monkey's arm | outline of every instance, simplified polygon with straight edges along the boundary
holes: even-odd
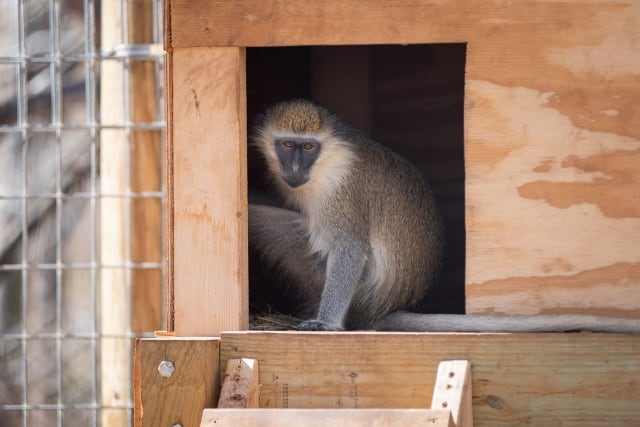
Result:
[[[560,315],[514,316],[453,315],[445,314],[422,314],[399,311],[391,314],[380,320],[374,325],[374,329],[382,331],[434,332],[559,332],[577,330],[583,330],[595,332],[634,333],[640,333],[640,320],[634,319],[623,319],[584,315]]]
[[[338,241],[336,247],[331,249],[327,258],[326,279],[318,311],[317,318],[302,322],[297,329],[304,331],[318,331],[343,330],[345,317],[357,285],[361,278],[366,261],[366,253],[355,245],[345,245]]]

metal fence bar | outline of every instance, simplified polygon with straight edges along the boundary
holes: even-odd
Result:
[[[93,426],[97,426],[99,403],[97,390],[99,382],[97,363],[98,358],[97,343],[99,338],[98,333],[98,306],[97,273],[98,269],[97,262],[98,257],[97,216],[96,196],[97,192],[97,146],[96,142],[98,134],[97,129],[91,125],[90,132],[90,214],[90,286],[91,310],[93,314],[90,326],[90,352],[92,373],[90,382],[91,392],[91,406],[86,409],[91,409],[90,421]],[[85,119],[86,123],[94,124],[98,122],[97,112],[96,57],[96,50],[95,5],[93,0],[83,0],[85,41],[84,42],[84,51],[89,58],[85,62],[85,90],[86,114]]]
[[[26,59],[21,58],[19,62],[16,93],[17,103],[17,125],[26,125],[28,116],[27,105]],[[21,238],[22,242],[21,259],[23,264],[27,263],[28,232],[27,217],[27,198],[21,202]],[[22,385],[21,394],[22,406],[27,406],[27,383],[28,379],[27,364],[27,352],[26,339],[21,338],[20,343],[22,360],[21,381]],[[18,54],[22,57],[26,52],[26,40],[24,3],[20,1],[18,5]],[[27,311],[25,302],[27,298],[27,287],[28,271],[24,269],[21,273],[21,324],[22,333],[25,337],[27,333]],[[22,194],[26,196],[28,187],[27,170],[28,131],[26,127],[21,130],[22,152]],[[27,427],[27,413],[26,409],[21,409],[22,423],[23,427]]]
[[[101,192],[100,145],[104,132],[123,132],[127,145],[133,144],[137,132],[148,132],[162,136],[166,128],[162,112],[162,78],[157,78],[156,95],[149,100],[157,114],[150,120],[132,117],[130,71],[138,62],[150,62],[157,77],[165,70],[161,43],[161,1],[152,0],[153,41],[147,44],[130,44],[128,10],[135,2],[123,0],[117,2],[122,15],[121,42],[103,51],[97,47],[96,0],[73,2],[58,0],[19,0],[0,4],[0,17],[5,6],[16,16],[17,37],[0,54],[1,71],[14,73],[15,87],[10,78],[1,81],[0,92],[9,84],[9,109],[15,101],[15,115],[5,123],[0,122],[0,141],[15,150],[15,186],[0,185],[0,206],[16,206],[14,228],[6,235],[15,254],[0,259],[0,285],[19,292],[8,301],[5,290],[0,287],[0,305],[15,304],[16,316],[0,318],[0,325],[10,325],[5,329],[0,328],[0,351],[12,347],[10,380],[14,396],[0,395],[0,426],[7,419],[10,425],[35,426],[107,426],[103,421],[104,411],[115,411],[125,415],[123,425],[132,424],[132,401],[127,391],[122,401],[104,402],[101,395],[101,343],[106,339],[121,340],[127,354],[123,368],[131,378],[130,354],[133,338],[152,335],[131,330],[133,308],[130,300],[125,301],[125,328],[113,333],[105,329],[100,317],[105,308],[99,306],[101,288],[110,284],[101,283],[101,271],[117,270],[124,271],[124,294],[133,294],[133,272],[159,271],[162,276],[164,267],[162,259],[133,257],[131,244],[134,237],[131,221],[134,206],[147,200],[156,207],[164,202],[163,188],[132,188],[132,160],[127,148],[125,159],[125,185],[122,190]],[[100,220],[101,204],[117,199],[125,206],[124,257],[116,262],[102,262],[100,252]],[[120,89],[123,114],[121,120],[103,124],[100,107],[99,74],[101,64],[109,62],[120,68],[123,78]],[[70,133],[84,139],[82,155],[87,157],[86,182],[69,187],[69,161]],[[69,240],[69,222],[78,210],[87,213],[86,235],[82,244],[88,251],[78,259],[68,256],[65,248]],[[88,278],[82,283],[83,305],[90,314],[81,327],[73,324],[73,311],[69,276]],[[88,369],[81,385],[84,393],[78,397],[69,381],[70,352],[84,353],[82,361]],[[75,31],[84,34],[84,40],[68,47],[69,7],[73,8]],[[50,235],[38,234],[42,220],[48,221]],[[47,179],[39,169],[42,160],[49,170]],[[44,242],[47,246],[46,253],[33,252]],[[5,354],[0,354],[0,369],[8,363]],[[17,278],[12,283],[2,279],[10,276]],[[44,374],[47,390],[39,383]],[[39,37],[34,46],[34,32],[40,32]],[[71,115],[68,99],[75,103]],[[45,315],[36,315],[40,308],[45,308]],[[76,74],[69,81],[70,70]],[[34,24],[34,16],[41,20]]]

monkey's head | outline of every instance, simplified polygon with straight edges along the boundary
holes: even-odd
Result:
[[[308,188],[318,184],[322,188],[323,182],[330,183],[343,174],[334,175],[330,180],[321,178],[337,169],[344,169],[345,161],[350,161],[351,156],[339,139],[337,129],[342,126],[336,117],[323,107],[306,100],[295,100],[276,104],[266,112],[256,130],[255,141],[265,156],[272,175],[286,196],[292,191],[302,187]]]

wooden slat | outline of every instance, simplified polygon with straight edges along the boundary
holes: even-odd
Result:
[[[173,246],[168,255],[170,287],[173,291],[174,331],[177,336],[215,335],[226,329],[238,330],[248,328],[248,311],[246,133],[245,54],[241,48],[194,48],[173,50],[171,62],[171,99],[172,113],[169,143],[168,233]]]
[[[100,404],[106,408],[100,412],[101,425],[123,426],[127,423],[127,412],[119,408],[131,401],[130,340],[125,336],[130,332],[128,302],[131,296],[127,284],[127,272],[125,268],[101,268],[99,289],[101,337],[100,342]],[[127,199],[123,197],[108,197],[100,199],[100,216],[100,264],[105,265],[126,265],[128,252],[127,223],[130,219],[127,214]],[[129,145],[125,129],[115,127],[103,129],[100,133],[100,193],[105,194],[124,194],[128,191],[127,173]],[[103,126],[120,126],[127,121],[124,108],[127,94],[124,90],[125,70],[121,63],[114,61],[100,61],[101,82],[100,87],[100,119]],[[104,52],[122,43],[123,25],[121,6],[111,2],[102,2],[101,15],[105,20],[101,28],[101,44]]]
[[[288,333],[247,332],[222,334],[221,363],[231,358],[248,357],[257,359],[260,365],[260,408],[425,408],[429,406],[436,375],[435,366],[442,360],[468,359],[473,367],[473,417],[475,426],[507,426],[526,422],[532,425],[634,425],[640,416],[640,336],[611,334],[477,334]]]
[[[172,0],[167,2],[170,8],[170,24],[166,42],[173,47],[202,46],[264,46],[364,44],[464,41],[468,38],[474,19],[487,14],[487,9],[493,2],[480,1],[470,2],[452,2],[444,0],[383,2],[362,0],[350,1],[331,0],[320,2],[310,0],[290,2],[284,0],[267,2],[256,0],[237,2],[223,0],[191,2],[187,0]],[[497,15],[509,5],[503,5],[493,11]]]
[[[161,262],[162,252],[162,236],[161,232],[162,204],[160,198],[135,198],[130,201],[131,238],[130,243],[131,261],[135,263],[153,262],[157,263]],[[130,134],[129,161],[130,190],[133,192],[162,191],[161,178],[162,133],[158,131],[131,130]],[[135,333],[149,332],[162,327],[162,273],[160,269],[131,269],[131,330]],[[129,65],[129,83],[130,121],[138,123],[149,123],[155,121],[160,115],[157,110],[155,93],[158,85],[155,61],[132,61]],[[153,42],[153,21],[154,7],[152,0],[136,1],[127,1],[128,35],[128,42],[132,44],[149,44]]]
[[[399,410],[395,409],[266,409],[211,409],[204,411],[201,427],[218,426],[247,427],[251,426],[272,427],[334,427],[339,426],[362,427],[393,427],[421,426],[438,427],[454,427],[449,411],[437,411],[422,409]]]
[[[456,360],[454,361],[444,361],[439,363],[438,367],[431,405],[431,409],[445,409],[451,411],[453,421],[456,427],[473,427],[472,402],[471,377],[471,364],[465,360]]]
[[[241,358],[243,359],[231,359],[227,361],[227,366],[225,372],[219,399],[218,404],[218,408],[259,408],[259,370],[257,361],[254,359]]]
[[[134,386],[135,392],[134,423],[136,427],[150,427],[180,425],[184,427],[194,427],[200,424],[203,409],[215,406],[219,389],[219,339],[210,338],[197,339],[161,338],[159,339],[138,339],[136,343],[134,365]],[[175,369],[170,376],[162,376],[158,369],[162,361],[171,362]]]

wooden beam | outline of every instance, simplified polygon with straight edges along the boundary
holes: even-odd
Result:
[[[130,339],[126,337],[130,330],[130,291],[127,281],[127,269],[123,267],[100,268],[100,311],[100,404],[105,407],[100,413],[101,424],[119,426],[127,424],[127,411],[119,408],[131,401]],[[100,194],[124,194],[129,190],[127,176],[129,144],[126,131],[121,127],[128,119],[125,115],[125,105],[128,95],[125,90],[125,66],[119,61],[100,61],[100,115],[101,125],[106,127],[100,131]],[[130,219],[127,210],[128,199],[124,197],[102,197],[99,204],[100,214],[100,264],[125,266],[130,261],[127,234],[127,224]],[[105,23],[101,27],[101,43],[103,51],[108,51],[125,42],[122,38],[123,28],[122,5],[115,2],[102,2],[101,13]]]
[[[451,411],[453,420],[456,427],[473,427],[472,402],[471,377],[471,364],[465,360],[456,360],[454,361],[442,361],[438,366],[436,381],[432,398],[431,409],[445,409]]]
[[[254,359],[241,358],[243,359],[232,359],[228,360],[218,403],[218,408],[259,408],[259,370],[257,361]]]
[[[221,330],[240,330],[248,328],[248,283],[246,141],[246,102],[245,53],[243,48],[191,48],[171,50],[170,55],[170,106],[173,110],[169,121],[167,227],[171,249],[168,253],[168,288],[172,290],[174,331],[177,336],[210,336],[219,334]]]
[[[204,411],[201,427],[217,426],[248,427],[252,426],[271,427],[332,427],[339,426],[368,427],[372,426],[385,427],[427,426],[432,427],[455,427],[452,420],[450,411],[443,410],[435,411],[424,409],[324,409],[212,409]]]
[[[131,198],[130,204],[131,238],[130,243],[131,261],[135,263],[153,262],[159,264],[162,260],[162,199],[153,197]],[[162,188],[161,181],[162,133],[158,130],[130,130],[129,164],[130,192],[160,192]],[[135,333],[154,331],[162,327],[162,269],[147,269],[131,268],[131,303],[129,308],[131,313],[131,330]],[[157,61],[132,60],[129,64],[129,99],[130,121],[136,123],[150,123],[156,121],[161,116],[157,110],[156,94],[158,83]],[[126,16],[128,20],[128,43],[145,45],[153,43],[153,35],[154,5],[153,0],[128,0]]]
[[[134,427],[150,427],[180,425],[184,427],[194,427],[200,424],[203,409],[215,406],[219,390],[219,339],[211,338],[196,339],[161,338],[157,339],[136,339],[134,362]]]
[[[615,425],[633,425],[640,417],[640,336],[616,334],[446,334],[361,333],[240,332],[223,334],[221,342],[221,362],[240,357],[256,358],[260,366],[260,408],[427,408],[431,400],[436,374],[434,367],[442,360],[468,359],[473,367],[473,419],[476,426],[503,426],[526,422],[536,425],[553,425],[574,424],[584,426]]]
[[[488,2],[449,2],[445,0],[432,0],[419,2],[401,1],[386,3],[363,0],[350,1],[330,0],[321,3],[310,0],[292,2],[282,1],[267,2],[256,0],[233,2],[223,0],[191,2],[187,0],[170,0],[171,16],[168,39],[173,47],[200,46],[272,46],[401,43],[466,41],[473,23],[472,17],[478,17],[487,12]],[[509,5],[504,5],[492,12],[498,14]]]

